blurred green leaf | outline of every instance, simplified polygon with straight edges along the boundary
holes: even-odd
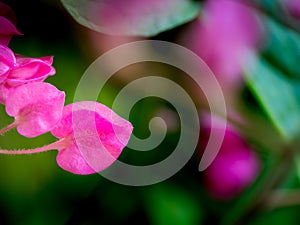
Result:
[[[266,18],[265,17],[264,22],[267,34],[267,44],[264,50],[264,54],[279,68],[290,76],[300,78],[299,62],[300,58],[300,34],[287,27],[270,19]]]
[[[103,33],[115,35],[123,35],[144,36],[148,37],[176,27],[192,20],[197,17],[200,8],[198,3],[188,0],[167,0],[139,1],[116,1],[94,0],[61,0],[64,7],[78,23],[93,30]]]
[[[286,224],[293,225],[298,225],[299,223],[299,206],[295,207],[291,207],[283,208],[266,212],[258,214],[254,219],[253,217],[253,221],[248,224],[250,225],[263,225],[267,224],[278,225]]]
[[[266,13],[277,18],[280,17],[280,12],[282,15],[283,9],[283,1],[281,0],[253,0],[252,3],[256,6],[261,10],[262,10]]]
[[[295,170],[296,170],[298,185],[300,182],[300,154],[298,150],[295,154],[294,162],[295,166]]]
[[[299,26],[299,21],[291,16],[289,11],[286,6],[286,4],[287,0],[252,0],[248,2],[252,5],[265,15],[273,19],[282,25],[286,27],[288,27],[298,31],[299,32],[300,31]],[[265,19],[266,18],[262,19],[265,20]]]
[[[261,58],[257,58],[255,57],[250,57],[244,69],[245,69],[246,80],[249,87],[268,116],[273,124],[284,138],[288,141],[290,141],[300,134],[300,103],[295,91],[295,87],[284,75]]]
[[[146,209],[148,210],[148,214],[149,218],[153,225],[164,225],[168,224],[177,225],[198,225],[202,224],[203,211],[202,210],[194,196],[186,191],[179,188],[175,186],[165,186],[159,185],[151,188],[147,195]]]

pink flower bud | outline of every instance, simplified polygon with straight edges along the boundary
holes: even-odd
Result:
[[[239,194],[254,181],[258,174],[260,165],[258,157],[255,153],[236,131],[232,127],[228,126],[226,130],[223,142],[217,156],[209,167],[204,172],[205,185],[209,193],[215,198],[225,200],[235,197]],[[210,117],[205,118],[202,135],[202,141],[205,143],[211,131],[218,135],[219,129],[210,127]]]
[[[34,82],[19,86],[11,91],[9,91],[8,96],[6,102],[6,111],[8,115],[15,117],[15,121],[17,128],[18,132],[22,135],[28,137],[35,137],[42,134],[50,131],[58,123],[61,118],[64,104],[65,94],[64,92],[60,91],[55,87],[48,83],[38,82]]]
[[[17,30],[15,26],[16,22],[16,18],[12,10],[9,6],[5,4],[0,2],[0,44],[5,45],[7,46],[9,43],[13,35],[20,35],[21,33]]]
[[[11,8],[11,7],[6,4],[2,2],[0,2],[0,16],[1,16],[7,19],[13,23],[15,26],[17,21],[16,16],[14,12]]]
[[[68,146],[60,149],[57,158],[58,165],[65,170],[75,174],[89,174],[98,172],[104,170],[109,166],[117,159],[121,152],[128,142],[133,129],[131,123],[120,117],[107,107],[97,102],[84,101],[71,104],[65,107],[63,111],[63,115],[61,120],[51,132],[56,138],[64,138],[68,140]]]

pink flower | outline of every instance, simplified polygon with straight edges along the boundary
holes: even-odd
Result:
[[[15,26],[16,20],[15,16],[13,12],[9,6],[5,4],[0,2],[0,44],[3,45],[8,45],[13,35],[20,35],[21,33],[17,30]]]
[[[1,80],[0,89],[0,102],[4,104],[6,100],[9,90],[26,83],[44,81],[47,77],[55,74],[55,69],[51,66],[53,62],[53,56],[47,56],[39,58],[32,58],[19,55],[14,55],[12,51],[8,47],[0,46],[1,48],[5,50],[3,53],[0,53],[0,82]],[[1,75],[1,71],[3,71],[3,75]]]
[[[44,81],[48,76],[56,74],[55,73],[55,69],[51,66],[53,62],[53,57],[51,56],[47,56],[39,58],[32,58],[19,55],[15,55],[16,57],[16,62],[15,66],[11,70],[6,80],[6,83],[10,86],[17,86],[30,82],[37,82]]]
[[[204,172],[205,185],[209,193],[215,198],[224,200],[232,198],[238,195],[254,181],[258,174],[260,165],[258,157],[255,153],[236,131],[232,127],[228,126],[226,130],[223,142],[217,156],[210,166]],[[218,136],[218,128],[210,128],[210,117],[205,117],[204,122],[202,136],[202,144],[206,143],[210,132],[215,132]],[[221,118],[219,122],[223,122]]]
[[[75,174],[89,174],[101,171],[105,169],[113,163],[117,159],[121,152],[128,142],[133,129],[131,123],[121,118],[111,110],[102,104],[95,102],[85,101],[71,104],[65,107],[63,111],[63,115],[61,120],[51,132],[55,137],[67,140],[67,146],[60,149],[57,158],[58,165],[65,170]]]
[[[222,85],[234,85],[241,80],[241,63],[247,51],[255,49],[260,39],[260,26],[256,17],[255,12],[241,1],[235,0],[208,0],[204,6],[203,13],[199,19],[193,23],[184,34],[183,41],[184,44],[200,56],[208,65],[216,75]]]
[[[42,134],[50,131],[59,121],[61,119],[63,107],[64,105],[65,93],[59,90],[51,84],[42,82],[33,82],[20,86],[9,92],[6,103],[6,110],[7,114],[15,118],[14,124],[17,128],[18,132],[22,135],[28,137],[35,137]]]
[[[3,45],[0,45],[0,83],[2,83],[7,77],[9,72],[16,62],[13,52],[7,47]]]

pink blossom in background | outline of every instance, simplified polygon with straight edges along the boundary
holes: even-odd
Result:
[[[294,17],[295,19],[300,20],[300,1],[298,0],[285,0],[283,1],[286,8],[290,15]]]
[[[252,9],[243,3],[243,1],[233,0],[208,0],[204,6],[203,13],[199,19],[195,21],[186,29],[180,42],[192,50],[197,54],[205,61],[215,74],[222,85],[227,86],[235,85],[241,81],[241,63],[245,55],[250,50],[254,50],[257,46],[261,37],[260,25],[255,13]]]
[[[89,43],[91,46],[92,53],[96,55],[97,56],[106,52],[120,45],[131,42],[141,40],[142,38],[135,37],[131,36],[125,36],[109,35],[98,32],[91,30],[87,30],[86,32]],[[84,46],[88,45],[84,42]],[[81,35],[80,32],[79,35]]]
[[[60,149],[57,158],[58,165],[65,170],[75,174],[89,174],[98,172],[103,170],[110,166],[118,157],[123,149],[127,144],[133,129],[131,123],[120,117],[107,107],[97,102],[84,101],[71,104],[65,107],[63,111],[63,115],[61,120],[51,132],[56,137],[61,139],[64,138],[67,142],[67,146]]]
[[[124,44],[136,41],[142,40],[144,39],[132,36],[123,36],[109,35],[98,32],[91,30],[86,31],[87,36],[87,40],[81,43],[83,48],[87,51],[89,57],[94,56],[92,57],[97,57],[102,54],[103,54],[112,49]],[[135,64],[134,68],[132,67],[127,67],[124,69],[118,71],[118,81],[127,81],[134,78],[139,76],[146,68],[141,64]],[[118,58],[114,57],[110,57],[107,61],[107,67],[113,66],[116,64],[121,63],[124,58],[120,57]],[[144,51],[136,47],[132,50],[133,52]],[[132,52],[128,52],[128,57],[131,57]],[[82,35],[82,33],[78,33],[78,35]]]
[[[0,102],[4,105],[6,100],[9,90],[26,83],[44,81],[47,77],[55,74],[55,70],[52,66],[53,60],[53,56],[47,56],[39,58],[35,58],[27,57],[15,54],[15,56],[12,51],[5,50],[8,52],[4,56],[0,58],[0,68],[5,68],[5,79],[0,79],[1,83],[0,84]],[[1,69],[0,71],[0,78],[1,76]]]
[[[223,200],[230,199],[238,195],[254,181],[259,173],[260,167],[260,162],[257,154],[251,149],[247,143],[238,133],[234,128],[227,124],[227,127],[223,142],[217,156],[209,167],[204,172],[204,177],[206,189],[210,193],[212,197]],[[218,135],[218,129],[210,127],[210,117],[205,116],[202,122],[202,132],[200,137],[204,147],[211,131]],[[223,122],[220,118],[220,122]]]
[[[58,123],[61,118],[64,105],[65,93],[59,90],[51,84],[42,82],[35,82],[22,85],[9,92],[6,103],[6,111],[9,116],[15,117],[15,124],[19,133],[26,137],[35,137],[42,134],[50,131]]]
[[[0,2],[0,44],[3,45],[8,45],[13,35],[19,35],[21,34],[17,29],[15,26],[16,22],[16,18],[14,13],[11,8],[7,5],[3,3]]]

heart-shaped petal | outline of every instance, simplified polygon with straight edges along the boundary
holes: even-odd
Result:
[[[65,94],[64,92],[58,90],[57,88],[50,84],[42,82],[33,82],[18,87],[9,92],[6,102],[6,111],[8,115],[15,117],[17,124],[17,129],[19,133],[27,137],[35,137],[51,130],[58,123],[61,118],[64,104]]]
[[[57,162],[63,169],[76,174],[88,174],[102,171],[112,164],[118,157],[123,149],[127,144],[133,129],[131,123],[120,117],[109,108],[97,102],[84,101],[68,105],[64,109],[62,119],[51,132],[55,136],[59,138],[67,138],[70,140],[70,144],[67,148],[61,149],[57,157]]]

